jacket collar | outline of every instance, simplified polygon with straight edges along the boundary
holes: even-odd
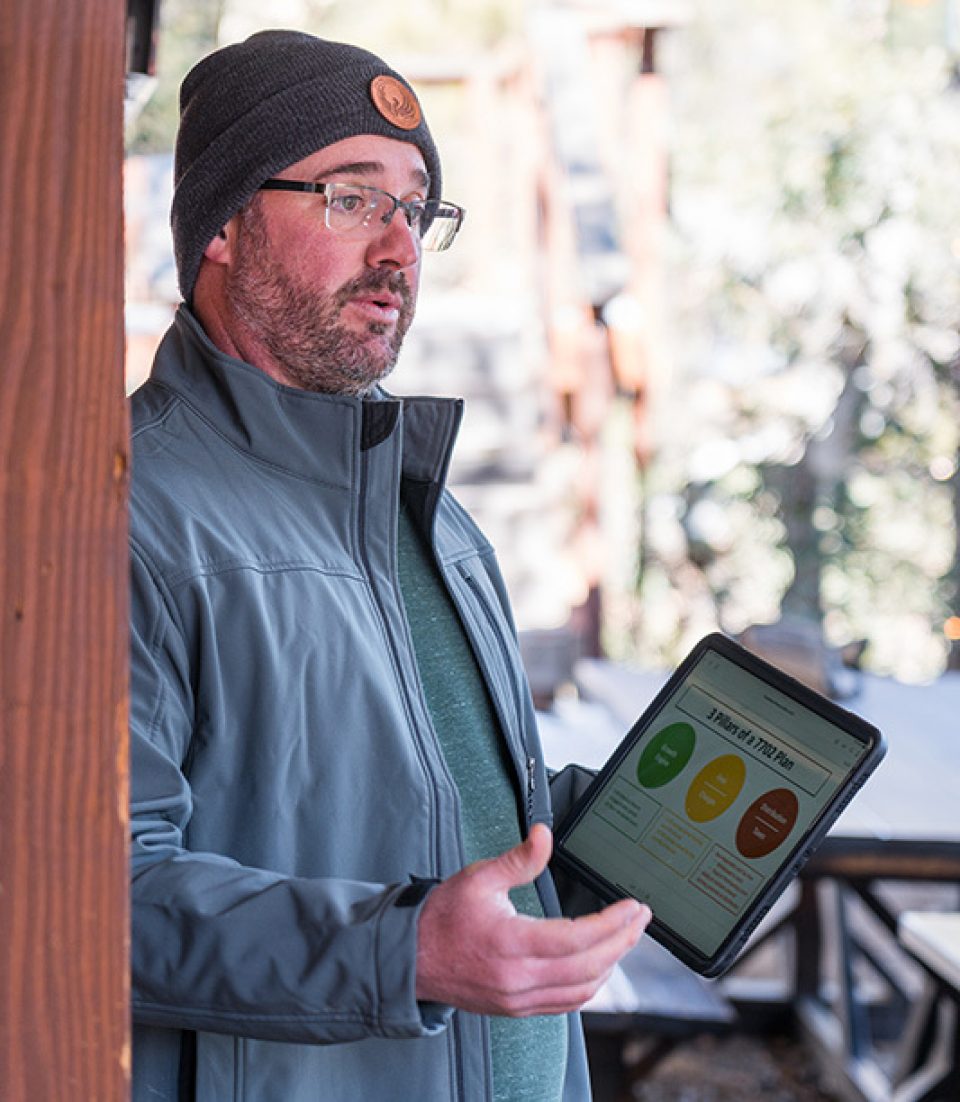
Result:
[[[391,442],[396,447],[402,442],[402,469],[405,476],[421,481],[443,482],[462,415],[462,400],[442,398],[396,398],[380,388],[369,398],[314,393],[282,385],[254,366],[224,353],[213,344],[190,309],[182,304],[159,348],[151,374],[151,381],[173,392],[237,448],[297,476],[350,487],[355,483],[362,453]]]

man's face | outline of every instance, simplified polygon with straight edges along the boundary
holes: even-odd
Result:
[[[323,195],[272,191],[262,192],[235,218],[232,258],[226,272],[226,296],[241,338],[237,343],[246,358],[288,384],[308,390],[362,395],[391,371],[414,313],[419,282],[421,249],[418,234],[409,227],[401,210],[385,226],[380,221],[358,236],[339,235],[325,226]],[[372,185],[404,200],[427,197],[429,187],[423,157],[415,145],[374,135],[361,135],[340,141],[283,170],[278,176],[285,179]]]

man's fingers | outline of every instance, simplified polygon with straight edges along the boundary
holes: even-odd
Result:
[[[517,1015],[564,1012],[576,1008],[591,997],[607,977],[618,959],[635,945],[651,917],[650,909],[633,900],[623,900],[597,913],[575,919],[518,916],[507,895],[509,889],[534,881],[546,867],[553,846],[550,829],[536,824],[524,842],[497,857],[477,862],[437,886],[427,898],[419,917],[416,990],[418,999],[447,1003],[472,1012]]]
[[[494,858],[482,862],[475,869],[474,877],[482,877],[484,885],[493,890],[506,890],[532,882],[545,870],[552,851],[552,833],[544,824],[534,824],[525,840],[518,845]]]
[[[613,971],[612,967],[608,972],[596,980],[583,984],[532,989],[527,992],[517,993],[505,1000],[505,1005],[502,1012],[514,1017],[527,1017],[535,1015],[564,1014],[581,1009],[600,989]]]
[[[522,1017],[539,1014],[560,1014],[579,1009],[594,996],[607,981],[615,969],[619,957],[614,957],[605,968],[596,972],[590,970],[582,976],[571,969],[564,968],[561,974],[556,971],[545,973],[542,982],[517,983],[515,976],[512,983],[497,992],[494,997],[499,1008],[494,1012],[513,1016]]]
[[[598,939],[592,938],[574,948],[565,935],[572,923],[568,920],[526,920],[527,927],[536,926],[542,935],[545,927],[560,938],[541,940],[533,950],[514,957],[512,968],[503,977],[505,983],[516,993],[554,988],[571,988],[601,982],[623,955],[635,946],[650,919],[649,908],[637,906],[637,912]],[[557,940],[564,941],[570,946],[566,952],[557,953]]]
[[[528,919],[513,932],[519,937],[515,945],[517,952],[527,956],[547,959],[564,957],[589,951],[608,940],[619,941],[623,934],[627,941],[635,941],[647,926],[652,916],[649,908],[632,899],[624,899],[595,913],[575,918]]]

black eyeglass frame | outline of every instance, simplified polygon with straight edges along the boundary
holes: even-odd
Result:
[[[409,226],[413,226],[413,211],[421,211],[418,221],[419,233],[421,240],[437,217],[452,220],[455,224],[444,245],[436,251],[445,251],[452,243],[461,227],[466,213],[463,207],[445,200],[427,199],[401,200],[385,190],[372,185],[332,183],[271,178],[261,184],[258,190],[271,190],[326,195],[329,188],[350,187],[384,196],[392,202],[393,208],[380,219],[384,225],[389,225],[398,210],[402,210]],[[328,228],[337,233],[329,224],[328,217],[325,212],[325,221]]]

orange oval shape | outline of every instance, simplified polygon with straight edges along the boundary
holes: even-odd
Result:
[[[741,855],[751,860],[768,855],[784,842],[797,821],[799,806],[797,797],[791,789],[779,788],[765,793],[752,803],[740,820],[736,835],[736,846]]]
[[[718,757],[703,767],[692,782],[686,796],[685,806],[688,817],[695,822],[707,822],[719,816],[729,808],[743,787],[746,774],[745,762],[738,755],[731,754]]]

